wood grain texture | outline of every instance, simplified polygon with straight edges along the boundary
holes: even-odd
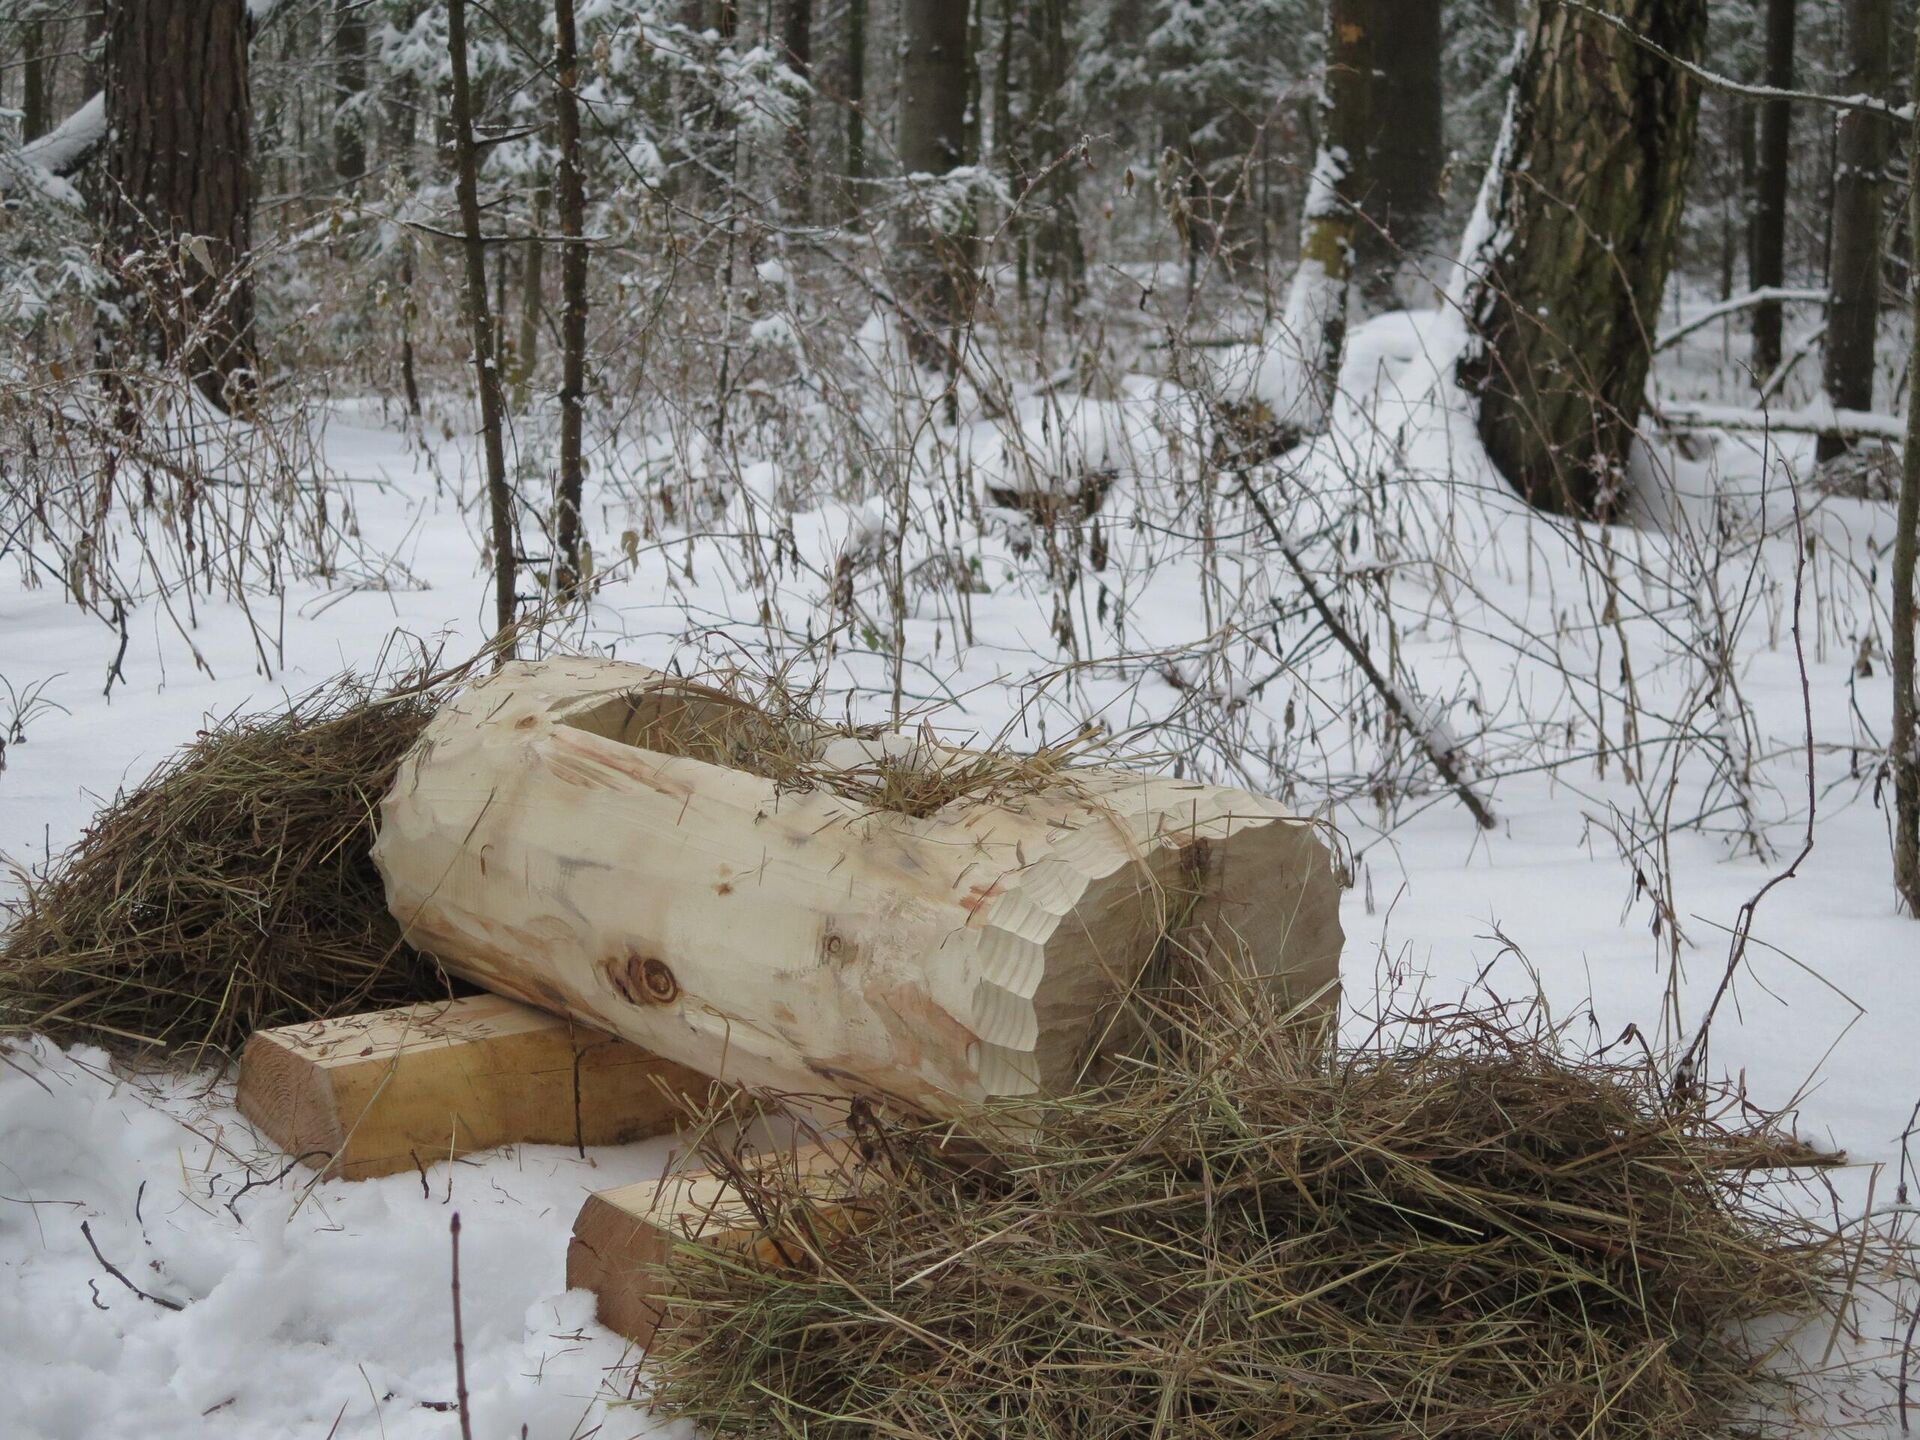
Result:
[[[1133,983],[1196,951],[1220,954],[1299,999],[1327,1003],[1338,980],[1338,885],[1317,830],[1270,800],[1226,788],[1117,771],[1076,771],[1074,781],[1018,798],[956,800],[926,818],[870,810],[825,788],[783,793],[759,775],[651,749],[699,703],[647,668],[592,659],[510,665],[441,709],[403,766],[385,802],[374,856],[408,940],[478,985],[575,1018],[723,1080],[799,1094],[880,1096],[937,1115],[992,1097],[1059,1091],[1126,1035],[1120,1001]]]
[[[497,996],[482,995],[257,1032],[244,1050],[237,1101],[242,1112],[288,1152],[341,1179],[371,1178],[506,1144],[616,1144],[670,1131],[682,1111],[673,1097],[704,1098],[707,1079],[604,1033]]]
[[[818,1199],[805,1214],[770,1226],[747,1207],[735,1185],[708,1170],[691,1170],[590,1195],[576,1218],[566,1258],[566,1287],[594,1293],[599,1323],[645,1348],[670,1313],[661,1270],[677,1243],[691,1243],[750,1256],[767,1266],[801,1263],[806,1247],[798,1237],[808,1230],[856,1223],[858,1207],[855,1195],[865,1176],[849,1145],[807,1143],[745,1163],[789,1168]]]

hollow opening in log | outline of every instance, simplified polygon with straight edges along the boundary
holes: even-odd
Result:
[[[602,697],[561,717],[564,724],[621,744],[739,769],[774,779],[813,753],[822,738],[811,725],[794,726],[732,697],[701,687],[647,687]]]
[[[556,717],[560,723],[619,744],[738,770],[773,781],[780,791],[826,790],[870,809],[926,819],[954,802],[1032,793],[1058,782],[1072,755],[1069,746],[1047,749],[1032,755],[959,750],[925,735],[834,727],[813,719],[797,696],[776,688],[754,702],[694,682],[666,681],[593,699]]]

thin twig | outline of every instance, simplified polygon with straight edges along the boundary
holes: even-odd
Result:
[[[456,1369],[456,1396],[462,1440],[472,1440],[471,1416],[466,1374],[460,1295],[459,1241],[461,1227],[460,1214],[454,1211],[450,1223],[451,1255],[451,1289],[453,1324],[453,1344]]]
[[[92,1235],[87,1221],[81,1221],[80,1229],[95,1257],[107,1272],[135,1295],[175,1312],[183,1311],[186,1307],[180,1302],[145,1291],[133,1282],[117,1267],[105,1258]]]

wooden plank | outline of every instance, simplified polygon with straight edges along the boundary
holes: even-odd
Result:
[[[353,1179],[376,1177],[507,1144],[617,1144],[670,1131],[680,1115],[673,1096],[703,1097],[709,1080],[626,1041],[497,996],[486,994],[257,1032],[243,1051],[238,1098],[241,1111],[287,1151],[331,1175]]]
[[[782,1245],[777,1225],[771,1229],[746,1204],[732,1181],[707,1170],[691,1170],[590,1195],[576,1218],[566,1260],[566,1287],[590,1290],[597,1298],[599,1323],[645,1348],[659,1329],[666,1311],[659,1270],[677,1242],[691,1241],[720,1250],[749,1254],[768,1266],[786,1263],[798,1253],[790,1240]],[[769,1154],[755,1164],[793,1167],[805,1188],[821,1197],[809,1216],[812,1224],[852,1224],[854,1209],[844,1199],[862,1180],[857,1158],[846,1143],[801,1144],[789,1151]]]

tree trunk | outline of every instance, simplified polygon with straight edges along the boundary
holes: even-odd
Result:
[[[546,224],[549,199],[548,187],[541,185],[535,191],[530,209],[531,234],[525,243],[521,321],[513,356],[515,410],[523,410],[527,404],[528,392],[537,364],[540,327],[544,309],[544,245],[540,236]]]
[[[1327,11],[1327,60],[1321,96],[1321,136],[1304,206],[1301,251],[1281,322],[1281,344],[1298,348],[1301,372],[1298,397],[1272,418],[1277,424],[1302,433],[1320,433],[1325,427],[1334,401],[1346,333],[1349,290],[1353,273],[1360,201],[1365,189],[1367,140],[1372,127],[1374,0],[1330,0]]]
[[[1698,84],[1682,70],[1622,33],[1621,27],[1682,59],[1699,62],[1706,34],[1707,0],[1598,0],[1599,15],[1557,3],[1542,4],[1532,18],[1510,101],[1508,119],[1481,197],[1476,252],[1464,256],[1463,310],[1476,332],[1476,344],[1462,362],[1462,379],[1479,400],[1479,432],[1493,462],[1520,493],[1541,508],[1582,515],[1610,515],[1621,498],[1621,470],[1639,418],[1660,303],[1672,261],[1697,122]]]
[[[1755,290],[1783,286],[1788,189],[1790,176],[1792,105],[1787,100],[1770,100],[1759,104],[1757,160],[1751,237],[1750,286]],[[1797,0],[1766,0],[1766,28],[1763,84],[1778,90],[1794,86]],[[1762,385],[1778,368],[1782,359],[1783,308],[1777,301],[1757,306],[1753,316],[1751,371],[1756,385]]]
[[[457,198],[461,216],[466,273],[466,306],[479,394],[490,513],[495,591],[495,636],[505,639],[515,623],[517,561],[512,497],[505,465],[503,431],[505,406],[487,290],[486,253],[478,195],[478,155],[469,78],[466,27],[466,0],[447,0],[448,46],[451,73],[450,118],[454,133]],[[501,648],[499,663],[512,657],[511,643]]]
[[[903,63],[897,149],[903,173],[936,182],[966,161],[969,5],[951,0],[905,0],[902,42]],[[964,237],[946,231],[936,210],[920,197],[910,196],[901,221],[902,271],[901,297],[913,353],[922,363],[938,364],[948,359],[948,333],[960,318],[964,300],[963,271],[966,262]]]
[[[246,403],[253,390],[253,295],[249,272],[250,226],[248,17],[245,0],[183,0],[163,5],[118,0],[108,7],[105,57],[109,168],[107,205],[109,234],[123,268],[139,255],[138,273],[123,274],[128,303],[137,309],[147,345],[167,364],[180,367],[212,402],[224,409]]]
[[[1892,561],[1891,656],[1893,699],[1890,750],[1894,797],[1894,871],[1896,887],[1910,914],[1920,919],[1920,676],[1916,667],[1916,563],[1920,558],[1920,397],[1920,385],[1909,366],[1904,464]],[[1908,195],[1909,291],[1914,333],[1920,335],[1920,185],[1912,185]],[[1913,121],[1909,147],[1909,175],[1920,176],[1920,114]],[[1913,66],[1914,95],[1920,96],[1920,38],[1916,36]]]
[[[558,207],[562,237],[562,368],[557,533],[559,590],[573,591],[583,570],[581,511],[584,475],[583,460],[588,253],[584,224],[584,181],[581,166],[577,42],[573,0],[555,0],[557,84],[555,98],[559,142]]]
[[[22,65],[21,136],[23,142],[31,141],[46,133],[51,124],[49,109],[49,69],[45,53],[46,33],[44,21],[36,14],[35,18],[25,24],[22,37],[23,56]]]
[[[1362,221],[1358,244],[1362,288],[1370,303],[1380,309],[1392,309],[1403,299],[1423,290],[1431,304],[1441,209],[1440,185],[1447,154],[1444,138],[1442,64],[1444,49],[1440,0],[1404,0],[1390,9],[1391,23],[1375,25],[1373,53],[1374,73]]]
[[[1832,224],[1831,301],[1823,373],[1825,392],[1837,408],[1872,409],[1874,352],[1880,296],[1882,198],[1888,145],[1887,121],[1873,112],[1855,109],[1843,111],[1837,125]],[[1844,73],[1837,87],[1838,93],[1884,98],[1890,86],[1891,0],[1845,0],[1842,15]],[[1848,448],[1840,439],[1824,439],[1817,448],[1818,459],[1828,459]]]
[[[804,97],[800,100],[796,120],[787,137],[792,171],[792,218],[804,224],[811,218],[813,206],[812,183],[811,102]],[[812,0],[781,0],[781,44],[784,63],[805,81],[812,82]]]
[[[445,706],[407,757],[384,803],[374,856],[408,940],[484,987],[599,1027],[712,1077],[794,1093],[884,1096],[937,1115],[992,1096],[1064,1090],[1096,1056],[1136,1031],[1129,989],[1200,977],[1224,960],[1287,991],[1310,1014],[1327,1014],[1339,973],[1339,885],[1314,827],[1261,796],[1194,782],[1091,769],[1025,794],[960,795],[915,816],[821,784],[786,784],[683,752],[728,757],[768,720],[741,703],[632,664],[588,659],[512,665]],[[919,774],[977,758],[896,735],[867,741],[821,735],[812,765],[821,774],[874,775],[870,755],[894,743]]]
[[[335,72],[333,130],[336,175],[344,187],[350,188],[363,178],[366,172],[365,116],[362,112],[367,82],[367,52],[368,40],[365,0],[336,0],[333,44]]]
[[[865,121],[864,113],[867,23],[868,7],[867,0],[848,0],[846,12],[846,55],[845,98],[846,102],[845,169],[851,193],[849,198],[857,210],[858,183],[866,174]]]
[[[1084,290],[1085,253],[1075,203],[1080,164],[1064,154],[1075,139],[1066,114],[1066,91],[1077,59],[1068,32],[1068,0],[1032,0],[1027,9],[1031,31],[1028,42],[1031,141],[1025,148],[1036,174],[1044,171],[1047,177],[1036,197],[1044,208],[1033,233],[1039,260],[1038,270],[1048,281],[1064,290],[1069,310],[1078,306]],[[1044,310],[1039,323],[1046,328]]]

